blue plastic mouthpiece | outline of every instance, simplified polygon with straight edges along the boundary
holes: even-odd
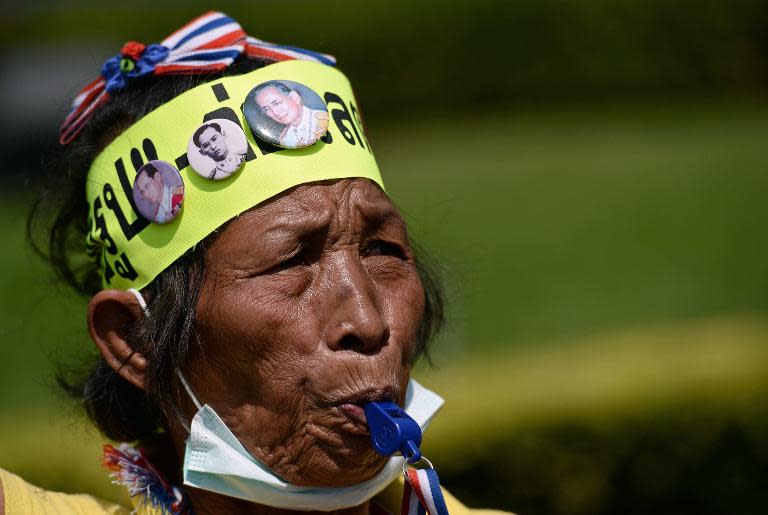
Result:
[[[408,463],[415,463],[421,459],[420,446],[422,439],[422,432],[419,424],[394,402],[390,401],[367,402],[363,407],[365,412],[373,446],[376,452],[385,456],[390,456],[399,451]]]

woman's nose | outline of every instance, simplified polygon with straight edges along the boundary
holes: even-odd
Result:
[[[328,278],[329,287],[334,290],[327,297],[334,300],[325,306],[330,311],[325,318],[328,322],[326,334],[326,342],[331,351],[350,350],[366,354],[374,353],[388,342],[390,334],[389,326],[384,319],[378,297],[375,284],[362,265],[357,256],[351,256],[331,267],[333,271]]]

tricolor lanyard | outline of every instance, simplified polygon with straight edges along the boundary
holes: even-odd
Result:
[[[401,515],[449,515],[442,493],[438,475],[431,462],[422,456],[419,448],[422,438],[421,427],[394,402],[386,401],[384,402],[368,402],[364,407],[374,449],[382,455],[390,456],[398,452],[407,460],[402,464],[405,482],[402,504]],[[423,461],[428,468],[408,468]]]
[[[437,472],[429,461],[422,457],[429,467],[425,469],[417,469],[407,468],[407,461],[404,465],[405,483],[401,511],[401,515],[449,515],[442,493]]]

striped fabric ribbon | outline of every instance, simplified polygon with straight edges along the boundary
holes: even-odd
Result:
[[[145,45],[135,42],[125,43],[120,54],[107,60],[102,67],[101,76],[83,88],[73,102],[70,112],[60,127],[59,142],[65,145],[73,140],[98,108],[107,102],[110,95],[127,87],[132,79],[149,74],[160,75],[209,73],[222,70],[229,66],[241,55],[275,62],[296,59],[309,60],[332,66],[336,62],[333,56],[295,47],[279,45],[248,37],[237,21],[220,12],[211,11],[191,21],[158,44]]]
[[[439,478],[436,471],[431,468],[426,469],[408,469],[406,473],[406,478],[402,502],[401,515],[448,515],[447,507],[440,487]]]
[[[278,61],[290,59],[297,59],[313,61],[334,67],[336,60],[333,56],[296,47],[281,45],[270,43],[248,36],[247,39],[246,53],[248,57],[267,59]]]

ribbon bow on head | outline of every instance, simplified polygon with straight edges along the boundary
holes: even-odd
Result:
[[[310,60],[329,65],[335,65],[335,57],[295,47],[272,44],[247,36],[239,23],[221,12],[211,11],[193,20],[166,38],[159,44],[146,45],[133,41],[126,43],[119,54],[107,60],[102,67],[101,76],[82,89],[73,102],[70,112],[60,127],[60,144],[66,144],[74,139],[98,107],[106,103],[110,95],[126,88],[133,79],[150,74],[159,75],[208,73],[225,69],[244,53],[247,57],[279,61],[294,59]]]
[[[102,76],[106,81],[105,88],[108,93],[121,90],[125,88],[129,79],[145,75],[154,72],[158,64],[168,57],[170,51],[165,46],[157,44],[147,45],[132,41],[124,44],[120,55],[108,59],[102,67]]]

